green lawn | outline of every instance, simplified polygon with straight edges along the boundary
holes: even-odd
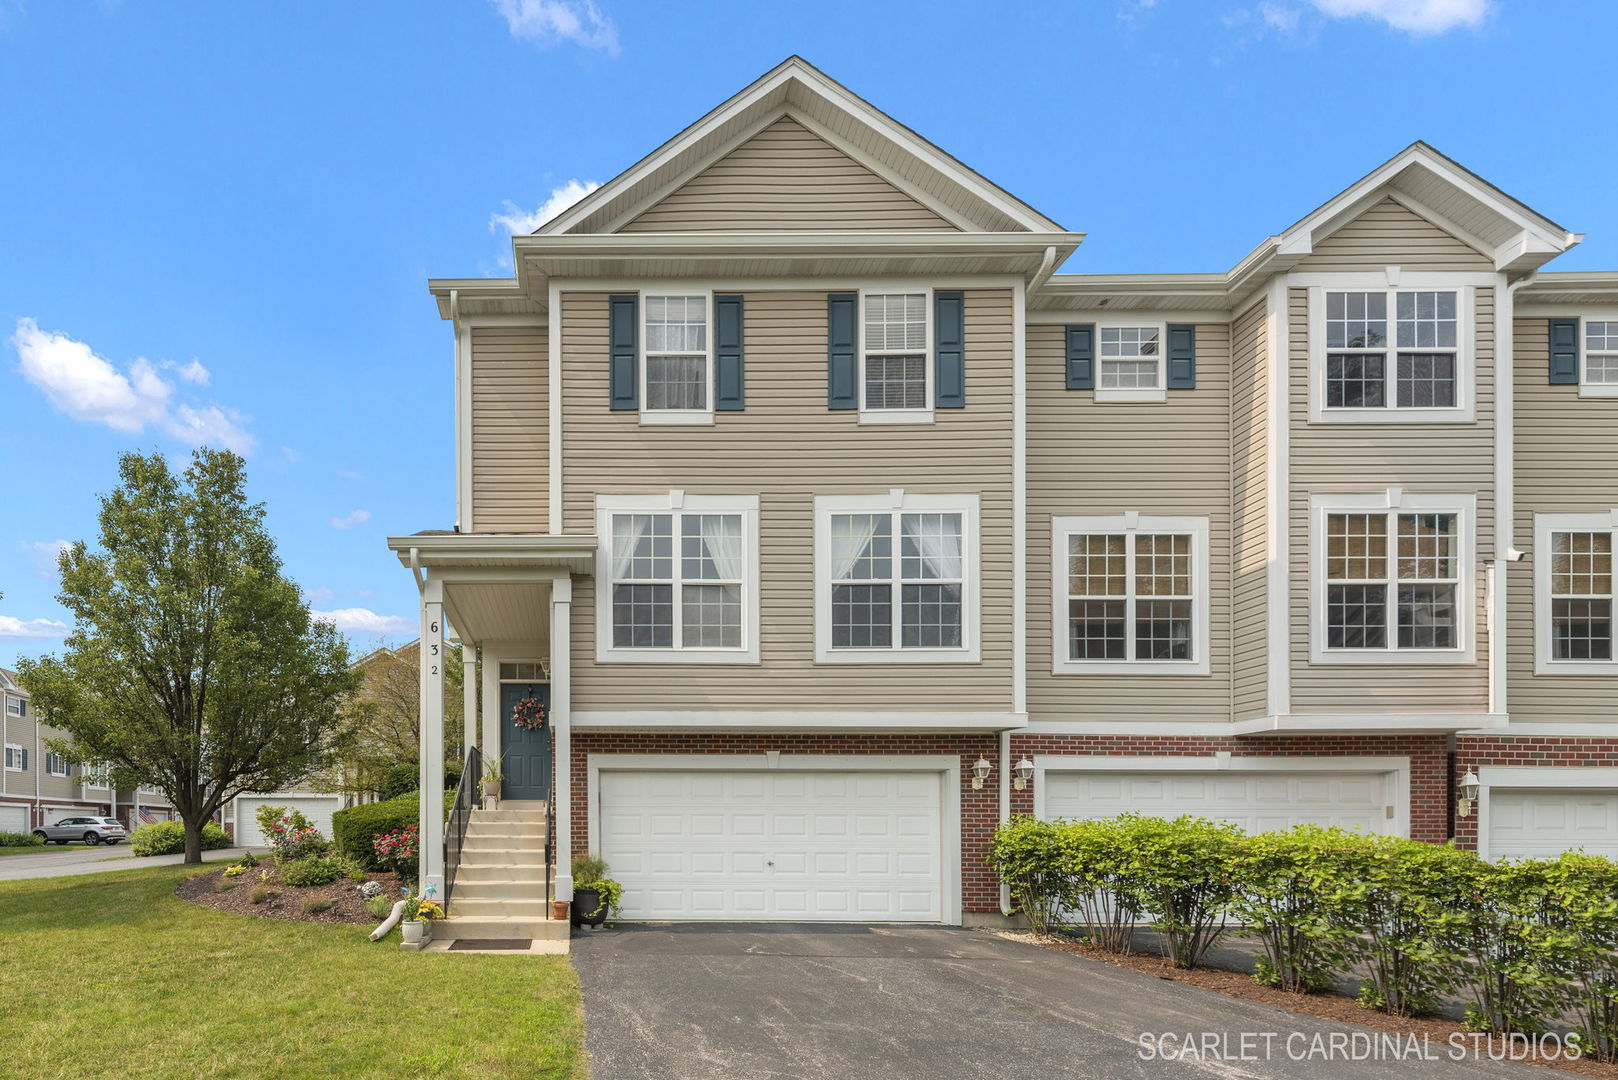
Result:
[[[0,856],[7,855],[28,854],[50,852],[58,852],[86,848],[90,846],[82,843],[72,843],[65,845],[52,843],[43,845],[0,846]]]
[[[0,923],[5,941],[0,961],[0,1001],[5,1001],[6,1063],[28,1063],[28,1075],[39,1080],[90,1077],[286,1080],[333,1077],[584,1078],[580,988],[567,958],[400,952],[396,935],[382,943],[369,943],[365,930],[226,914],[174,897],[173,886],[194,868],[158,867],[67,878],[0,883]]]

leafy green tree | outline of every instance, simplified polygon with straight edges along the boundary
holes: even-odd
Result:
[[[78,763],[105,763],[116,786],[152,785],[166,794],[184,823],[186,862],[200,862],[203,824],[239,793],[279,791],[340,756],[352,735],[339,706],[357,685],[345,643],[331,627],[313,621],[296,585],[286,577],[264,522],[264,505],[247,502],[245,464],[238,454],[199,448],[184,474],[176,474],[162,455],[124,454],[119,461],[120,485],[101,500],[99,550],[79,541],[61,554],[61,602],[76,619],[62,655],[19,661],[19,675],[44,720],[68,734],[50,745]]]

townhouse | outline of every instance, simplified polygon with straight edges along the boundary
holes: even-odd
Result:
[[[456,525],[388,540],[421,589],[424,807],[440,789],[446,634],[466,642],[466,743],[500,765],[507,800],[549,800],[556,822],[556,896],[570,897],[569,853],[587,849],[609,861],[630,919],[993,920],[1004,901],[984,858],[994,827],[1011,815],[1203,814],[1259,830],[1313,821],[1475,846],[1492,856],[1618,850],[1618,660],[1612,646],[1612,546],[1618,523],[1618,274],[1543,270],[1581,238],[1431,148],[1416,142],[1219,273],[1056,274],[1082,240],[798,58],[790,58],[514,247],[513,277],[433,280],[430,290],[455,339]],[[422,817],[425,880],[446,885],[445,821]],[[539,738],[513,718],[530,697],[548,712]]]
[[[31,708],[28,693],[20,686],[15,672],[0,668],[0,742],[3,746],[3,766],[0,770],[0,831],[24,833],[68,815],[114,815],[130,830],[142,823],[175,818],[166,796],[150,788],[115,792],[98,771],[75,765],[49,747],[46,740],[65,738],[66,733],[40,721]]]

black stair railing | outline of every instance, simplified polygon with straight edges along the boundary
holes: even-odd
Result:
[[[476,804],[476,795],[482,775],[482,761],[479,749],[475,745],[468,750],[464,767],[457,783],[453,802],[449,810],[444,837],[444,902],[447,908],[452,896],[456,873],[472,811]]]

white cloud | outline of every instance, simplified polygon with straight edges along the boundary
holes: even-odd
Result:
[[[553,189],[545,201],[530,213],[508,200],[503,200],[503,212],[490,215],[489,230],[514,235],[531,234],[542,225],[560,214],[600,187],[600,183],[592,180],[584,181],[574,178]]]
[[[67,624],[56,620],[45,619],[22,620],[11,616],[0,616],[0,639],[24,639],[57,638],[65,637],[69,631]]]
[[[1297,9],[1274,3],[1261,3],[1258,8],[1258,16],[1267,27],[1283,34],[1292,33],[1299,28],[1302,13]]]
[[[54,579],[58,572],[60,553],[72,546],[70,541],[63,539],[59,540],[26,542],[20,545],[22,549],[33,553],[35,557],[37,576],[48,579]]]
[[[417,621],[408,617],[382,615],[365,608],[347,608],[328,611],[311,611],[311,618],[327,623],[342,632],[385,636],[415,633],[418,629]]]
[[[303,590],[303,596],[306,602],[314,603],[330,601],[334,595],[333,590],[328,587],[318,587],[316,588]]]
[[[73,419],[105,425],[117,431],[136,435],[151,426],[188,445],[218,445],[247,455],[255,442],[243,428],[244,418],[233,410],[214,404],[173,403],[175,385],[159,375],[159,368],[144,358],[137,358],[122,372],[86,344],[61,333],[42,331],[33,318],[20,318],[11,340],[19,355],[19,371],[61,412]],[[176,368],[180,379],[196,385],[206,385],[209,376],[206,368],[194,359],[184,366],[165,363],[164,368]]]
[[[357,525],[363,524],[369,521],[372,515],[368,510],[356,509],[343,517],[334,517],[328,520],[332,527],[341,530],[345,530]]]
[[[1476,28],[1481,25],[1491,12],[1492,0],[1310,0],[1314,7],[1327,17],[1342,18],[1362,17],[1383,21],[1392,28],[1419,36],[1440,34],[1462,27]]]
[[[568,42],[614,54],[620,50],[615,25],[600,12],[592,0],[491,0],[495,9],[505,20],[512,36],[548,45]]]

